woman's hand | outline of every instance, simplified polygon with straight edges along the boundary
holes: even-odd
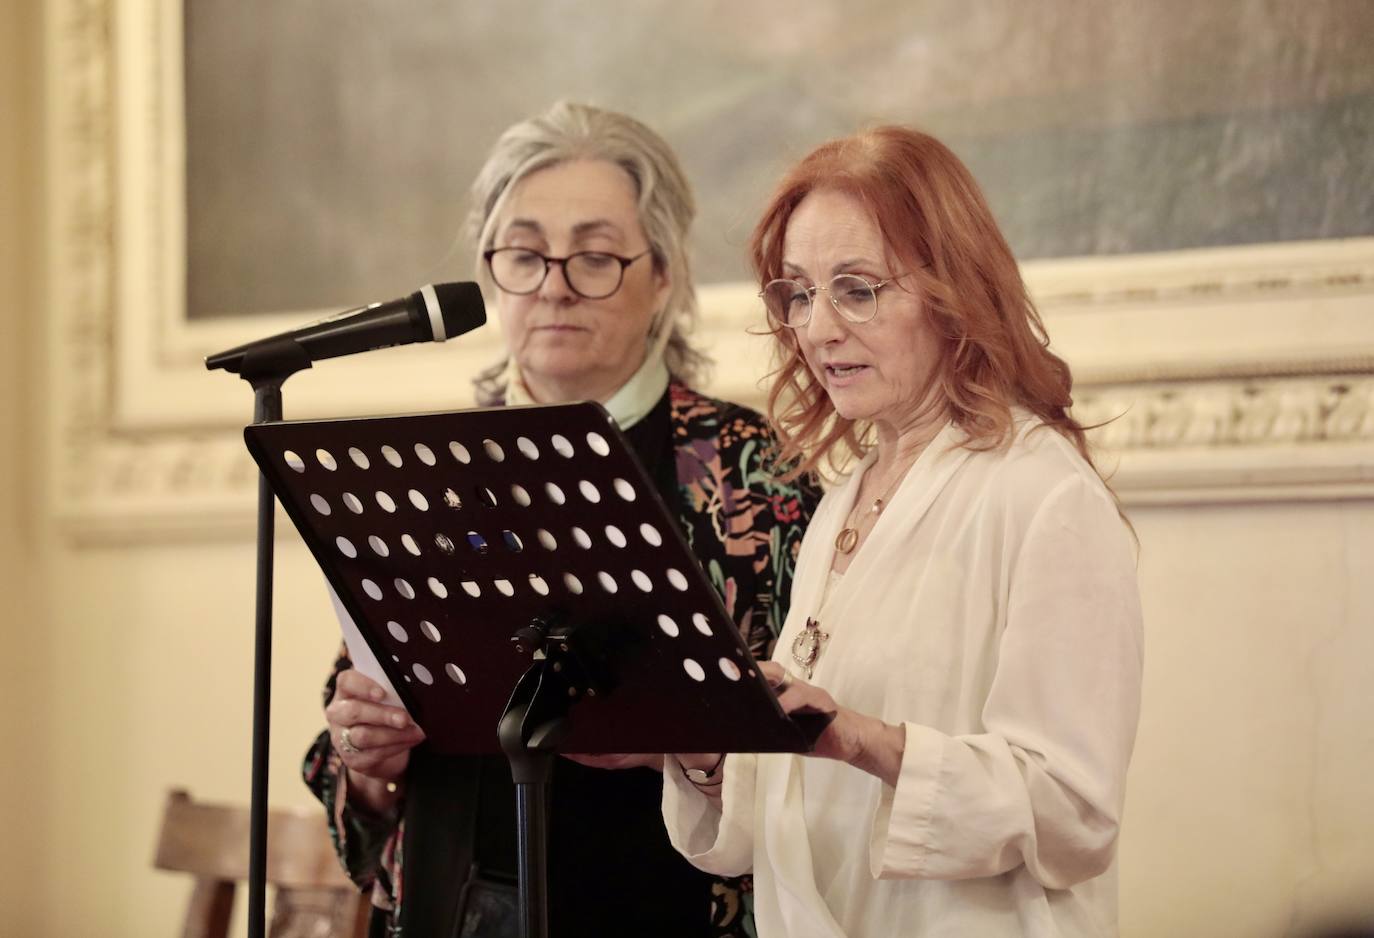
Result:
[[[758,665],[761,672],[778,693],[779,703],[786,714],[801,713],[833,714],[833,718],[817,739],[810,755],[845,762],[876,776],[888,784],[895,786],[900,769],[905,742],[905,732],[902,726],[887,725],[878,719],[838,705],[827,691],[797,678],[776,662],[763,662]]]
[[[333,698],[324,710],[332,742],[350,775],[350,800],[358,800],[375,811],[388,810],[397,800],[396,782],[401,780],[408,765],[411,749],[424,739],[424,734],[404,709],[382,703],[386,693],[380,685],[353,669],[347,669],[339,673]]]

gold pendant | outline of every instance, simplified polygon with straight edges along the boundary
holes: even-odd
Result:
[[[828,633],[821,631],[817,620],[808,617],[804,628],[795,638],[791,647],[791,656],[803,672],[806,679],[810,680],[816,663],[821,653],[823,644],[829,637]]]
[[[859,539],[859,533],[857,528],[849,527],[845,527],[837,536],[835,542],[835,549],[844,554],[850,553],[855,547]]]

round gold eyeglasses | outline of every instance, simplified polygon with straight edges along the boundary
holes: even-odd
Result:
[[[765,284],[759,295],[764,301],[769,317],[779,325],[794,329],[804,326],[811,320],[815,294],[824,291],[835,310],[846,320],[859,325],[873,319],[877,312],[877,291],[898,278],[892,277],[876,282],[854,274],[840,274],[831,279],[828,284],[808,286],[795,279],[776,279]]]

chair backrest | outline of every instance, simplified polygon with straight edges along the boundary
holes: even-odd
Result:
[[[364,938],[367,928],[368,903],[340,868],[322,812],[275,810],[269,811],[266,878],[276,891],[268,935],[272,938],[309,935],[324,938]],[[154,863],[155,868],[192,874],[196,880],[181,938],[226,938],[237,884],[248,877],[250,814],[248,808],[195,802],[186,791],[174,790],[167,797]]]

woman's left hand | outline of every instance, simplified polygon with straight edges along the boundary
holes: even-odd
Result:
[[[833,718],[818,737],[809,755],[843,761],[878,777],[889,784],[895,785],[905,744],[904,727],[889,725],[878,719],[838,705],[828,691],[797,678],[776,662],[760,662],[760,671],[776,692],[781,687],[778,702],[786,714],[803,713],[833,714]]]

